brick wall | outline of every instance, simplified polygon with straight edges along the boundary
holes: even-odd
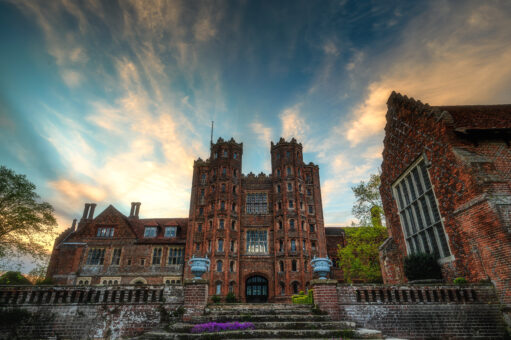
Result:
[[[37,339],[47,339],[51,337],[80,339],[87,338],[101,338],[110,337],[114,338],[134,336],[156,327],[161,321],[165,320],[172,311],[183,304],[183,286],[179,285],[169,286],[122,286],[100,287],[40,286],[36,287],[4,286],[0,287],[0,314],[3,320],[18,315],[22,315],[11,323],[2,322],[0,329],[0,339],[24,338]]]
[[[202,280],[190,279],[185,281],[184,286],[184,302],[185,314],[183,318],[186,322],[196,316],[202,315],[206,306],[208,302],[208,285],[207,280]]]
[[[479,337],[484,338],[504,338],[505,328],[499,302],[493,286],[471,285],[464,286],[438,285],[343,285],[314,284],[314,301],[321,309],[329,312],[335,319],[355,322],[357,326],[381,330],[387,336],[391,336],[418,339],[454,339]],[[337,310],[332,306],[335,301]]]
[[[473,136],[463,133],[468,129],[511,128],[511,105],[465,107],[431,107],[418,101],[393,93],[388,100],[380,191],[391,241],[380,255],[385,283],[405,283],[401,257],[408,254],[397,206],[392,190],[393,183],[420,157],[424,157],[448,243],[452,255],[441,260],[445,282],[451,282],[456,277],[464,277],[472,283],[490,279],[494,284],[501,302],[511,306],[511,231],[509,209],[511,205],[511,149],[506,141],[498,135]]]

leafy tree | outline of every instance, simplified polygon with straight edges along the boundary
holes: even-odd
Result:
[[[379,261],[379,255],[378,248],[388,236],[386,227],[376,224],[372,226],[345,228],[347,247],[338,246],[338,250],[339,264],[343,271],[345,281],[349,283],[359,280],[365,282],[379,283],[383,281]]]
[[[32,283],[25,277],[19,272],[11,271],[9,271],[0,276],[0,284],[7,285],[31,285]]]
[[[35,193],[36,186],[28,180],[25,175],[16,174],[15,172],[3,166],[0,166],[0,258],[15,254],[21,254],[30,255],[39,260],[44,260],[47,256],[47,250],[50,246],[53,239],[56,235],[55,231],[56,221],[53,208],[49,203],[41,202],[39,196]]]
[[[380,220],[383,212],[382,203],[379,191],[380,183],[380,176],[377,174],[371,174],[368,182],[361,181],[359,184],[351,188],[355,196],[356,200],[352,208],[352,213],[359,221],[359,225],[362,226],[373,225],[379,221],[372,221],[376,217],[380,218],[379,225],[384,225],[384,221]],[[380,214],[375,214],[377,212]]]

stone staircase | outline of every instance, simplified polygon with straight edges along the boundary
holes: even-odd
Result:
[[[328,315],[319,315],[312,310],[312,306],[308,305],[278,304],[215,304],[207,307],[204,315],[194,318],[193,322],[187,323],[174,323],[169,325],[164,329],[151,331],[136,338],[141,340],[166,339],[246,339],[250,338],[271,339],[383,339],[381,332],[367,329],[357,329],[355,323],[340,321],[332,321]],[[193,325],[211,322],[234,322],[232,321],[251,322],[256,326],[254,330],[242,330],[213,333],[194,334],[189,332]]]

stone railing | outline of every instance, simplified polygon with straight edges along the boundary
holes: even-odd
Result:
[[[117,285],[113,286],[0,286],[0,306],[11,305],[38,305],[45,304],[49,305],[68,304],[126,304],[165,303],[178,304],[183,303],[183,287],[180,285],[171,285],[167,286],[159,285],[145,285],[141,286],[133,285]]]
[[[315,303],[323,310],[329,313],[333,319],[355,322],[360,327],[378,329],[388,336],[419,339],[434,338],[471,338],[476,335],[482,338],[502,338],[505,332],[503,317],[494,287],[490,285],[469,284],[464,286],[441,285],[401,285],[339,284],[334,280],[312,280],[311,284],[313,289]]]
[[[397,285],[393,286],[377,285],[338,285],[337,290],[340,304],[414,304],[418,303],[431,304],[454,304],[483,303],[496,302],[494,292],[492,286],[479,286],[475,285],[465,286],[439,285]]]

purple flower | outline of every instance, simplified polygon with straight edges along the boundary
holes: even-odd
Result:
[[[236,330],[255,329],[255,326],[250,322],[242,322],[234,321],[236,322],[219,323],[215,322],[211,322],[202,324],[198,324],[192,327],[190,331],[192,333],[217,332],[229,330]]]

